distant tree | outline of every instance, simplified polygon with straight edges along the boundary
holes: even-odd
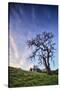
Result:
[[[34,65],[33,68],[30,68],[30,71],[42,72],[40,69],[40,67],[39,69],[37,65]]]
[[[37,71],[37,67],[38,69],[37,65],[34,65],[31,69],[30,67],[30,71]]]
[[[30,68],[30,71],[33,71],[33,68]]]
[[[36,65],[34,65],[33,68],[34,71],[41,72],[40,68]]]
[[[45,67],[49,75],[50,73],[51,75],[51,71],[50,62],[51,64],[50,60],[53,61],[53,58],[52,60],[55,48],[54,47],[55,43],[53,41],[53,37],[54,37],[52,33],[53,32],[44,32],[42,33],[37,35],[34,39],[30,40],[27,41],[27,43],[29,47],[30,49],[30,47],[34,48],[34,49],[31,56],[28,58],[31,58],[33,60],[34,57],[34,61],[37,56],[38,58],[39,64],[44,64]]]
[[[34,71],[37,71],[37,67],[38,69],[37,65],[34,65],[33,68]]]

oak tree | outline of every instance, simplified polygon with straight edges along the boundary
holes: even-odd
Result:
[[[49,74],[51,73],[51,69],[50,64],[51,64],[50,60],[53,61],[54,50],[55,50],[54,46],[55,44],[53,40],[54,37],[52,32],[42,32],[42,33],[37,35],[34,39],[28,40],[27,43],[29,47],[30,49],[30,47],[34,48],[34,49],[31,56],[28,58],[34,59],[32,58],[36,59],[34,58],[38,57],[39,64],[43,64],[44,65],[46,69]]]

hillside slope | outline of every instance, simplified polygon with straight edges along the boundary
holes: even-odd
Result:
[[[8,78],[9,76],[8,81],[9,85],[7,86],[12,87],[20,87],[31,86],[35,86],[48,85],[57,85],[58,83],[58,75],[48,75],[45,73],[40,73],[36,72],[26,71],[23,70],[10,67],[8,69],[8,76],[9,74]]]

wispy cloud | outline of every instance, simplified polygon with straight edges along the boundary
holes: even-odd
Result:
[[[32,19],[34,22],[36,18],[35,9],[32,5]]]
[[[29,60],[28,62],[26,56],[27,56],[29,52],[28,52],[25,53],[25,50],[23,55],[21,51],[18,51],[18,48],[14,37],[10,34],[10,45],[9,49],[10,55],[10,60],[9,65],[15,67],[19,68],[19,67],[26,70],[27,70],[31,69],[29,68],[33,66],[30,62],[29,64]],[[26,50],[27,50],[27,49],[26,48]]]
[[[19,56],[16,44],[14,39],[10,34],[10,39],[11,45],[14,51],[14,55],[17,60],[19,58]]]

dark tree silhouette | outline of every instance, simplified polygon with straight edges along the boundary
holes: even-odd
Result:
[[[34,48],[34,49],[31,56],[28,58],[32,58],[30,59],[34,58],[34,60],[37,56],[38,58],[39,64],[44,64],[44,65],[46,69],[49,74],[51,73],[50,60],[53,61],[52,57],[53,59],[54,49],[55,51],[54,47],[55,43],[53,41],[53,37],[54,37],[52,33],[53,32],[44,32],[42,33],[37,35],[34,39],[30,40],[27,41],[29,48],[31,47]]]
[[[30,71],[42,72],[40,69],[40,67],[39,69],[37,65],[34,65],[33,68],[30,68]]]

